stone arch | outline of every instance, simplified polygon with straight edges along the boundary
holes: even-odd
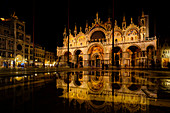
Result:
[[[89,37],[89,41],[91,37],[92,37],[93,33],[98,32],[96,31],[101,32],[105,35],[105,39],[106,37],[106,31],[102,28],[94,28],[91,32],[90,30]]]
[[[23,56],[21,55],[17,55],[15,58],[16,64],[17,66],[21,66],[21,63],[23,63]]]
[[[64,62],[67,62],[68,52],[68,51],[65,51],[64,54]],[[72,60],[72,54],[69,50],[69,57],[70,63]]]
[[[73,56],[74,54],[74,59],[73,59],[76,65],[76,67],[83,67],[83,51],[79,49],[77,49],[72,53],[74,53]]]
[[[136,30],[139,36],[139,28],[135,25],[130,24],[132,25],[128,26],[125,32],[125,36],[127,36],[128,31],[131,30]]]
[[[100,31],[97,31],[93,32],[93,33],[90,38],[91,40],[95,39],[93,40],[98,39],[103,39],[104,38],[105,40],[106,37],[104,33],[105,32]]]
[[[155,52],[155,47],[152,45],[150,45],[146,47],[147,57],[147,65],[153,67],[155,67],[155,64],[154,57],[156,53]]]
[[[141,49],[140,45],[134,44],[128,46],[123,50],[127,51],[128,48],[132,46],[135,46]]]
[[[137,26],[131,26],[133,25],[129,26],[126,30],[124,36],[125,34],[125,41],[135,41],[139,40],[140,37],[139,34],[140,36],[139,29]]]
[[[140,46],[136,45],[130,45],[130,47],[129,45],[127,49],[126,47],[126,50],[127,54],[128,52],[127,57],[126,61],[125,61],[128,66],[135,66],[140,65],[140,59],[139,59],[141,54],[141,50]]]
[[[104,47],[97,43],[93,43],[95,44],[89,46],[87,53],[89,57],[88,61],[89,59],[89,65],[91,66],[100,67],[102,65],[104,57]]]
[[[101,47],[103,50],[103,54],[105,52],[105,48],[102,44],[101,42],[93,42],[95,43],[91,43],[87,48],[88,48],[86,52],[87,54],[91,54],[89,52],[92,47],[97,46]]]
[[[116,43],[124,41],[123,40],[123,35],[121,30],[117,29],[115,29],[114,32],[114,42]]]
[[[113,52],[114,50],[114,58],[115,62],[114,63],[116,64],[113,64],[119,66],[121,64],[122,54],[122,48],[119,46],[115,46]],[[112,63],[112,50],[111,48],[109,57],[110,61],[108,62]]]
[[[153,47],[155,51],[156,49],[156,47],[152,44],[148,44],[150,45],[146,46],[145,50],[147,51],[148,47]]]
[[[75,55],[77,51],[81,51],[82,53],[83,55],[83,53],[82,49],[78,48],[80,49],[76,49],[73,51],[73,55]]]

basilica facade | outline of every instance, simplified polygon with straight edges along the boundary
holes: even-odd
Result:
[[[77,26],[75,24],[74,34],[72,34],[69,30],[69,53],[68,51],[68,35],[65,28],[63,35],[64,36],[63,43],[63,47],[57,47],[57,55],[59,59],[58,60],[59,65],[65,65],[67,64],[68,54],[69,54],[69,60],[72,64],[73,63],[79,67],[100,67],[103,65],[101,64],[106,64],[111,65],[112,61],[112,52],[114,52],[114,65],[125,66],[150,66],[150,65],[155,63],[156,61],[157,39],[156,37],[149,37],[149,17],[148,15],[144,15],[143,11],[139,22],[136,26],[131,17],[131,21],[130,25],[126,25],[126,21],[125,16],[123,18],[122,27],[117,26],[117,22],[115,19],[115,24],[113,29],[112,27],[112,22],[110,18],[108,18],[108,21],[104,23],[104,22],[100,20],[100,19],[97,12],[96,16],[96,20],[95,18],[94,21],[90,27],[86,21],[85,33],[82,32],[82,28],[80,26],[80,30],[78,34],[77,30]],[[114,29],[114,48],[112,51],[112,37],[113,31]]]

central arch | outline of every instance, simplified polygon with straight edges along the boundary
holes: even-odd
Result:
[[[87,53],[88,53],[89,57],[89,66],[96,67],[100,67],[103,62],[104,52],[104,51],[103,47],[98,44],[93,44],[95,45],[90,46]]]

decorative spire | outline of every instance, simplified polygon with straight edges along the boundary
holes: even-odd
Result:
[[[125,30],[126,28],[126,22],[125,15],[123,16],[122,29]]]
[[[71,35],[71,29],[69,29],[69,35]]]
[[[98,11],[96,14],[96,20],[98,23]]]
[[[109,16],[108,21],[108,23],[111,23],[111,18]]]
[[[75,22],[75,26],[74,33],[76,37],[77,31],[77,27]]]
[[[98,23],[99,22],[98,13],[97,11],[96,16],[95,23]]]
[[[86,19],[86,28],[88,28],[88,21]]]
[[[144,18],[144,11],[142,9],[142,18]]]
[[[82,32],[82,27],[80,25],[80,32]]]
[[[86,24],[85,33],[89,32],[88,31],[88,21],[86,19]]]
[[[131,24],[133,24],[133,18],[131,16]]]
[[[127,21],[126,20],[124,15],[123,18],[123,22]]]
[[[18,19],[18,18],[15,14],[15,10],[13,14],[11,14],[11,17],[15,18],[13,19]]]
[[[65,39],[67,33],[66,32],[66,26],[65,26],[63,35]]]
[[[115,20],[115,26],[117,26],[117,20]]]

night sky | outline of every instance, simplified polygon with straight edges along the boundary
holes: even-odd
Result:
[[[59,46],[62,46],[63,33],[65,24],[67,26],[68,2],[68,0],[35,0],[3,0],[0,4],[0,17],[8,17],[15,11],[20,20],[26,21],[26,34],[32,34],[33,28],[33,11],[35,15],[35,43],[46,47],[47,50],[52,51],[56,51],[57,41]],[[168,6],[168,1],[166,0],[159,1],[151,0],[114,0],[115,19],[118,21],[118,24],[121,28],[121,24],[122,20],[124,14],[126,17],[127,27],[130,23],[130,18],[133,17],[134,23],[138,25],[138,16],[141,16],[142,8],[145,12],[145,14],[149,14],[150,18],[150,37],[154,36],[154,23],[156,23],[156,30],[157,28],[156,34],[162,41],[169,40],[170,34],[169,36],[170,30],[170,10]],[[75,23],[77,24],[78,32],[81,25],[83,32],[84,30],[87,19],[89,24],[90,25],[94,21],[97,11],[102,21],[106,22],[108,17],[112,17],[113,4],[112,2],[113,0],[70,0],[70,28],[73,33]]]

